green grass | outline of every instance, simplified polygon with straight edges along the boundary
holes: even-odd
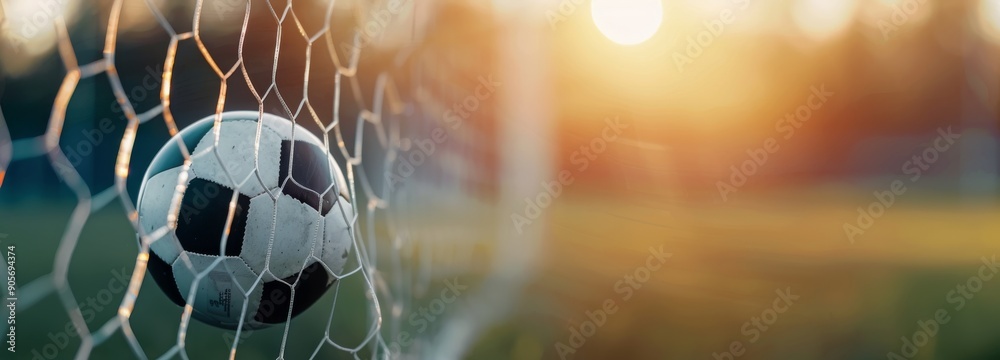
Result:
[[[134,268],[138,249],[135,236],[119,204],[113,203],[89,217],[69,264],[68,284],[85,317],[90,332],[96,332],[109,321],[116,321],[116,310],[126,292],[119,274],[124,272],[124,281],[128,281]],[[17,246],[17,281],[22,288],[31,281],[51,272],[56,249],[69,220],[72,204],[0,209],[0,233],[9,234],[0,244]],[[34,350],[43,355],[57,354],[58,359],[74,358],[81,341],[72,331],[72,336],[62,336],[71,323],[63,305],[55,293],[50,293],[32,306],[18,311],[17,346],[18,358],[32,358]],[[178,330],[183,309],[170,302],[151,278],[146,275],[130,321],[136,338],[148,357],[156,359],[178,343]],[[342,345],[357,346],[370,325],[366,312],[368,308],[359,275],[342,279],[331,337]],[[320,301],[292,321],[285,347],[286,358],[307,358],[323,338],[334,297],[332,288]],[[193,358],[227,358],[230,351],[226,339],[232,339],[236,333],[211,327],[192,319],[185,341],[187,352]],[[244,335],[237,352],[239,359],[273,359],[278,357],[284,326],[273,327]],[[95,359],[134,358],[123,333],[119,330],[90,354]],[[318,357],[333,359],[352,358],[349,354],[326,345]],[[57,352],[55,345],[64,345]]]
[[[960,310],[946,300],[949,291],[978,273],[981,257],[1000,253],[1000,211],[995,208],[968,208],[945,201],[909,201],[895,205],[857,244],[847,242],[839,224],[853,218],[857,200],[848,196],[838,200],[819,198],[810,203],[755,200],[738,206],[694,207],[667,216],[627,204],[602,204],[565,197],[549,211],[549,229],[539,270],[512,313],[499,325],[485,330],[467,357],[475,359],[555,359],[555,343],[568,341],[569,328],[586,320],[586,311],[596,309],[607,299],[617,299],[620,308],[575,355],[572,359],[712,359],[712,353],[724,351],[734,341],[742,341],[746,349],[743,359],[885,359],[889,351],[899,352],[902,337],[918,331],[917,321],[931,318],[938,309],[946,309],[951,318],[913,359],[997,359],[1000,353],[1000,276],[991,280]],[[91,216],[69,268],[69,283],[78,301],[97,296],[123,267],[131,271],[137,250],[134,235],[117,204]],[[0,232],[10,234],[2,243],[17,243],[20,284],[50,272],[55,248],[69,217],[71,204],[0,209]],[[157,358],[176,344],[181,309],[170,302],[150,279],[146,279],[131,319],[137,337],[148,357]],[[51,295],[19,314],[19,352],[22,357],[50,342],[46,334],[64,329],[69,320],[56,296]],[[332,336],[343,344],[357,344],[367,329],[359,277],[352,277],[341,289]],[[307,358],[322,337],[333,298],[332,293],[295,320],[289,334],[285,359]],[[649,246],[661,245],[676,255],[626,302],[614,290],[615,282],[644,264]],[[802,298],[753,344],[741,331],[742,324],[771,306],[775,289],[789,287]],[[185,342],[193,359],[227,357],[226,332],[193,321]],[[237,359],[276,359],[283,333],[282,326],[257,332],[240,343]],[[92,359],[133,358],[121,331],[92,352]],[[115,316],[114,305],[97,312],[88,325],[93,332]],[[319,359],[347,359],[349,354],[326,346]],[[72,358],[79,343],[74,337],[58,359]],[[402,310],[402,326],[407,329],[408,310]]]

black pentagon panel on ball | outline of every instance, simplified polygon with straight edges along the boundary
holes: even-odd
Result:
[[[281,145],[281,159],[279,167],[279,182],[285,182],[281,192],[317,210],[324,216],[331,210],[336,200],[338,189],[330,187],[333,183],[329,165],[329,157],[324,149],[310,143],[299,141],[283,141]],[[289,168],[291,168],[291,179],[289,179]]]
[[[267,324],[275,324],[284,322],[288,318],[290,305],[292,307],[290,316],[295,317],[319,300],[325,292],[332,284],[330,276],[319,262],[315,262],[304,269],[300,274],[302,276],[295,275],[282,279],[285,283],[275,280],[264,283],[261,300],[256,313],[253,318],[255,322]],[[294,298],[292,294],[292,288],[284,283],[294,284]]]
[[[172,266],[150,250],[147,265],[147,269],[157,284],[174,303],[182,307],[186,304],[184,298],[181,294],[173,274]],[[167,239],[160,241],[167,241]]]
[[[171,139],[157,154],[150,165],[146,173],[147,179],[166,170],[177,167],[182,166],[184,162],[184,157],[180,147],[177,143],[175,139]],[[212,130],[214,122],[198,122],[182,130],[178,135],[183,141],[189,153],[193,152],[202,138]]]
[[[229,213],[229,205],[233,195],[233,190],[219,184],[203,179],[195,178],[190,181],[182,199],[176,231],[177,236],[184,251],[205,255],[220,256],[220,245]],[[250,197],[239,193],[225,249],[225,256],[238,256],[242,248],[250,204]]]

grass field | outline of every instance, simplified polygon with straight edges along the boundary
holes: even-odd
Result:
[[[967,283],[984,265],[981,259],[1000,254],[1000,207],[969,207],[952,201],[917,196],[902,198],[851,245],[840,226],[857,218],[856,207],[871,201],[867,194],[839,188],[745,198],[725,205],[669,206],[646,199],[630,199],[618,202],[560,200],[551,211],[551,234],[542,271],[531,287],[520,314],[504,329],[521,335],[492,350],[521,349],[513,358],[559,358],[557,343],[570,344],[573,328],[578,329],[610,299],[618,308],[571,356],[575,359],[621,358],[670,359],[724,359],[734,342],[740,342],[741,359],[886,359],[890,351],[901,355],[902,336],[912,339],[920,321],[930,320],[943,308],[950,320],[911,358],[920,359],[1000,359],[1000,282],[983,280],[981,289],[959,307],[955,286]],[[772,308],[778,290],[789,290],[799,298],[764,331],[756,332],[742,325]],[[656,247],[673,254],[658,271],[650,269],[649,280],[629,293],[615,286],[628,275],[637,276]],[[485,349],[473,359],[491,352]]]
[[[127,284],[134,267],[137,250],[135,235],[116,202],[93,214],[86,225],[69,267],[69,284],[91,332],[96,332],[113,318],[125,292],[122,284]],[[8,235],[3,244],[17,246],[18,282],[22,287],[32,280],[49,273],[52,269],[55,248],[69,217],[72,204],[60,206],[6,208],[0,211],[4,230]],[[29,308],[18,312],[18,357],[28,359],[34,356],[33,349],[45,357],[56,353],[59,359],[74,358],[80,342],[73,331],[71,337],[62,336],[71,322],[57,296],[50,294]],[[130,321],[135,335],[149,358],[159,357],[176,344],[182,309],[170,301],[147,275]],[[353,346],[361,341],[369,326],[360,276],[351,276],[343,281],[330,337],[341,344]],[[308,358],[323,338],[334,296],[332,290],[308,311],[294,320],[286,343],[286,358]],[[216,329],[192,320],[185,340],[188,353],[195,358],[227,358],[234,332]],[[277,326],[243,334],[238,353],[240,359],[276,359],[281,343],[283,327]],[[133,356],[122,332],[118,331],[104,344],[93,349],[92,359],[129,358]],[[346,353],[327,346],[320,354],[320,358],[350,358]]]
[[[1000,207],[970,207],[942,198],[913,197],[901,199],[852,244],[842,231],[842,223],[856,219],[856,207],[871,200],[846,189],[815,189],[803,193],[769,194],[766,198],[749,195],[725,205],[665,205],[649,199],[601,200],[567,195],[548,210],[548,235],[540,268],[509,320],[488,331],[467,358],[477,359],[523,359],[560,358],[558,344],[568,345],[573,359],[621,358],[724,359],[737,341],[738,359],[885,359],[890,351],[901,355],[902,337],[912,338],[924,323],[943,310],[949,319],[911,358],[919,359],[994,359],[1000,357],[1000,284],[982,277],[982,288],[959,305],[954,289],[979,274],[983,257],[991,258],[1000,251]],[[113,316],[123,293],[110,284],[120,272],[131,272],[136,254],[134,235],[114,203],[91,216],[69,267],[69,283],[82,308],[94,312],[88,324],[93,333]],[[6,244],[17,244],[19,284],[50,272],[57,238],[62,235],[72,204],[0,209]],[[176,344],[181,309],[169,302],[151,281],[146,281],[131,319],[136,336],[148,356],[157,357]],[[56,296],[50,295],[19,314],[19,356],[31,359],[31,352],[57,343],[69,320]],[[329,295],[293,322],[286,347],[287,359],[308,357],[322,338],[333,296]],[[333,337],[345,345],[359,342],[366,326],[362,296],[357,278],[345,280],[338,301]],[[223,358],[228,354],[227,333],[193,321],[185,342],[193,358]],[[283,328],[276,327],[256,332],[241,342],[238,359],[271,359],[277,356]],[[609,300],[616,310],[579,347],[571,346],[572,334],[587,322],[589,313],[602,309]],[[743,326],[773,308],[782,289],[797,297],[764,331]],[[92,358],[128,358],[131,353],[120,331],[92,352]],[[649,266],[651,250],[661,248],[672,255],[657,270]],[[626,292],[620,282],[648,269],[648,280]],[[71,337],[57,358],[72,358],[80,341]],[[326,346],[319,358],[346,358],[348,354]],[[111,291],[113,300],[104,304],[101,292]]]

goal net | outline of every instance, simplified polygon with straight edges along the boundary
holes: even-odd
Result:
[[[48,252],[20,262],[17,311],[22,322],[50,316],[57,319],[23,327],[18,351],[28,358],[346,358],[458,358],[466,355],[514,303],[533,262],[541,224],[515,234],[507,217],[547,174],[545,107],[538,68],[524,69],[532,54],[531,29],[501,19],[516,18],[517,6],[499,8],[480,2],[408,0],[238,0],[146,1],[0,0],[5,72],[28,74],[47,59],[58,63],[60,81],[41,118],[6,101],[0,111],[0,193],[30,186],[32,175],[53,177],[45,184],[69,189],[74,203],[55,237],[36,237],[6,221],[3,242]],[[292,120],[324,141],[347,179],[352,243],[345,270],[329,274],[338,279],[320,301],[290,321],[259,330],[244,323],[234,331],[216,329],[192,319],[193,306],[175,307],[156,287],[147,271],[151,243],[172,240],[172,225],[146,232],[140,225],[136,208],[137,188],[153,154],[173,136],[200,118],[238,109],[269,113]],[[187,265],[198,281],[210,281],[211,272],[226,262],[216,262],[204,269]],[[199,153],[179,142],[187,164],[201,156],[219,156],[216,150]],[[31,79],[25,74],[23,79],[6,81],[0,96],[18,91]],[[99,270],[119,253],[128,253],[128,267]],[[260,276],[251,287],[231,296],[246,298],[262,281]],[[46,209],[25,208],[25,212],[44,219]],[[175,200],[168,219],[176,219],[182,210]],[[44,162],[52,171],[18,165]],[[139,233],[139,247],[122,233]],[[254,178],[228,183],[234,190]],[[216,131],[216,144],[228,134]],[[106,310],[96,306],[114,298]],[[106,110],[101,98],[114,99]],[[232,218],[236,197],[229,203]],[[114,117],[97,120],[109,111]]]

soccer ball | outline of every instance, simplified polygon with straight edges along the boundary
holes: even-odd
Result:
[[[353,212],[342,173],[321,141],[305,129],[281,117],[265,114],[258,123],[258,112],[227,112],[222,114],[217,145],[214,114],[184,129],[159,151],[145,174],[137,201],[139,224],[146,235],[171,225],[174,230],[151,243],[148,262],[149,273],[170,299],[179,306],[191,305],[193,318],[218,327],[235,330],[243,319],[244,328],[259,328],[285,321],[305,310],[318,300],[335,281],[345,266],[352,245],[351,228]],[[185,169],[180,142],[184,143],[192,158],[190,169]],[[181,200],[175,216],[170,212],[176,195]],[[254,149],[259,125],[260,129],[259,148]],[[230,203],[235,207],[230,225]]]

